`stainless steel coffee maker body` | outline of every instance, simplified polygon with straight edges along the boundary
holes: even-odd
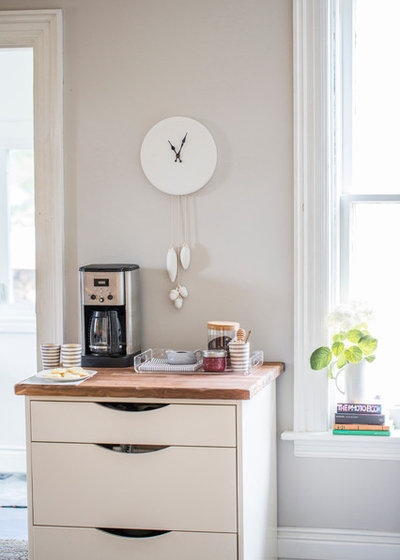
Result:
[[[82,365],[88,367],[127,367],[133,365],[133,358],[141,349],[141,314],[140,303],[139,266],[132,264],[108,264],[100,265],[94,264],[80,267],[81,317],[82,349]]]

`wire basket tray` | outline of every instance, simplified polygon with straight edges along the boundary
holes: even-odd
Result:
[[[263,351],[255,351],[250,355],[248,367],[246,371],[234,372],[231,368],[227,368],[224,372],[204,372],[202,365],[202,359],[199,359],[195,364],[185,365],[172,365],[167,362],[167,349],[156,349],[150,348],[134,357],[134,370],[138,373],[169,373],[186,374],[219,375],[237,373],[245,375],[252,373],[264,363],[264,355]]]

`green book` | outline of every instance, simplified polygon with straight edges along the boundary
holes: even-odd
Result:
[[[335,430],[334,428],[333,433],[335,435],[358,435],[379,436],[390,436],[391,434],[392,433],[388,430],[389,431],[366,430]]]

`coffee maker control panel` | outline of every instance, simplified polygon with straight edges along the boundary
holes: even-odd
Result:
[[[111,305],[115,306],[120,305],[125,305],[124,273],[118,272],[102,272],[86,271],[84,276],[83,295],[83,299],[84,305],[103,305],[107,306]]]

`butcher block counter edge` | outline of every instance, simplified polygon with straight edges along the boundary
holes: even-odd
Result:
[[[41,396],[70,397],[114,397],[127,398],[131,397],[146,398],[205,399],[236,400],[249,400],[262,389],[268,385],[284,372],[285,366],[284,362],[266,362],[251,375],[235,374],[231,373],[218,375],[202,374],[137,373],[131,368],[112,369],[108,368],[99,368],[96,375],[78,385],[71,385],[49,384],[37,385],[26,383],[22,381],[15,385],[15,395]]]

